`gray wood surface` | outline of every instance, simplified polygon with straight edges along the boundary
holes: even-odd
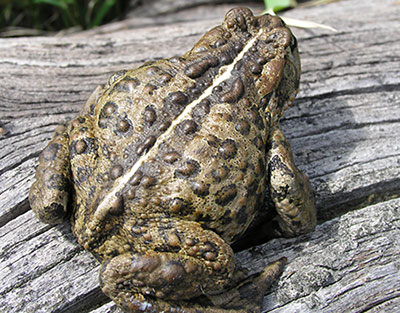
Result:
[[[299,41],[302,61],[302,86],[294,106],[287,113],[282,123],[284,131],[290,139],[298,166],[308,174],[315,190],[318,209],[319,225],[313,233],[293,239],[277,239],[237,254],[240,262],[254,272],[283,255],[290,259],[282,276],[265,297],[264,310],[274,312],[400,312],[400,181],[399,177],[400,167],[400,5],[398,1],[343,0],[328,5],[289,11],[283,15],[328,24],[339,31],[293,29]],[[37,162],[37,155],[49,140],[55,127],[74,116],[96,85],[104,83],[110,74],[119,69],[136,67],[145,61],[182,54],[209,28],[220,23],[225,12],[235,4],[205,5],[163,15],[140,17],[130,14],[129,19],[89,31],[52,37],[0,39],[0,282],[0,312],[120,312],[99,290],[97,278],[98,263],[76,243],[67,223],[53,227],[38,222],[30,211],[27,196]],[[261,12],[261,5],[249,3],[256,12]]]

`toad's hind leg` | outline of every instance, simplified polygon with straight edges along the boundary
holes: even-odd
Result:
[[[304,173],[298,170],[294,163],[292,152],[289,144],[279,127],[275,127],[271,132],[269,140],[270,148],[267,157],[269,184],[271,198],[275,205],[279,217],[277,217],[279,225],[278,235],[282,235],[290,237],[305,233],[314,230],[316,223],[316,212],[313,194],[310,182]]]
[[[158,244],[158,248],[141,253],[129,252],[113,257],[103,263],[100,272],[100,284],[103,291],[126,312],[135,313],[145,312],[216,313],[242,313],[259,312],[264,293],[268,287],[268,282],[274,280],[283,266],[282,262],[257,277],[252,277],[244,281],[244,272],[235,268],[233,250],[217,234],[209,230],[202,229],[198,223],[187,221],[173,221],[156,229],[148,229],[148,236],[154,238],[157,234],[173,247],[173,251],[159,251],[167,248]]]

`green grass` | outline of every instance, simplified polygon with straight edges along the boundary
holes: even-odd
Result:
[[[269,9],[273,9],[274,12],[278,12],[289,8],[295,7],[297,4],[295,0],[264,0],[265,6],[267,10]]]
[[[92,28],[123,16],[126,11],[129,1],[119,0],[0,0],[0,33],[6,33],[16,29],[34,29],[44,31],[57,31],[63,29],[74,27],[78,27],[82,29],[87,29]]]

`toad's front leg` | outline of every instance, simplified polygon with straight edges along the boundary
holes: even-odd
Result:
[[[316,212],[311,184],[305,174],[299,170],[295,166],[291,149],[289,143],[282,132],[279,127],[275,127],[271,132],[269,139],[270,149],[267,156],[270,195],[278,214],[278,220],[280,231],[277,235],[282,235],[290,237],[305,233],[314,230],[316,223]]]
[[[71,201],[73,175],[71,169],[71,163],[70,144],[71,135],[70,130],[70,124],[78,124],[80,129],[91,128],[88,123],[89,119],[84,123],[79,123],[85,119],[83,114],[89,114],[91,106],[95,104],[103,90],[102,86],[98,86],[89,98],[82,110],[82,115],[77,117],[76,119],[66,126],[61,125],[56,128],[52,138],[39,157],[39,164],[36,170],[35,181],[30,189],[29,198],[30,205],[34,212],[41,221],[50,224],[54,224],[61,223],[68,215],[68,202]],[[78,144],[74,146],[75,155],[86,146],[84,141],[79,142],[75,140]],[[72,137],[84,139],[88,135],[77,129]],[[89,153],[85,152],[86,156]]]
[[[30,189],[29,198],[30,204],[33,210],[40,220],[46,223],[53,224],[61,223],[67,217],[67,204],[69,197],[69,193],[71,186],[71,180],[69,154],[69,149],[68,144],[69,138],[65,126],[58,126],[51,140],[39,157],[39,164],[36,171],[36,180]]]

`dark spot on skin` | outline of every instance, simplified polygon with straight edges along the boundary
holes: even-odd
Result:
[[[158,79],[160,83],[165,84],[169,82],[172,78],[173,77],[169,74],[167,73],[163,73],[165,74],[160,75]]]
[[[255,53],[257,52],[257,48],[254,46],[252,46],[249,50],[250,52]],[[253,44],[257,45],[259,43],[257,41]]]
[[[178,105],[185,105],[187,102],[187,98],[183,92],[179,91],[177,92],[169,93],[168,98],[171,102],[172,103]]]
[[[72,141],[72,142],[70,146],[70,157],[72,158],[76,156],[78,154],[84,154],[97,153],[98,146],[97,141],[96,139],[95,139],[87,137],[84,138]]]
[[[186,215],[190,214],[193,210],[192,206],[191,208],[191,203],[183,199],[179,198],[175,198],[170,200],[169,201],[168,206],[170,211],[173,213],[175,213],[181,215]]]
[[[170,261],[170,262],[163,264],[163,265],[160,272],[160,278],[164,280],[169,284],[177,285],[180,284],[182,279],[186,273],[185,272],[184,268],[180,262],[176,261]]]
[[[278,170],[283,173],[283,172],[291,177],[294,177],[294,175],[290,170],[285,163],[284,164],[278,155],[275,155],[268,164],[269,176],[273,174],[271,173],[276,170]]]
[[[143,92],[146,94],[153,95],[154,91],[155,89],[156,91],[157,87],[151,84],[148,84],[144,87]]]
[[[210,215],[208,214],[201,214],[197,216],[196,221],[203,222],[208,222],[212,221],[212,219]],[[196,246],[192,247],[195,248],[196,248]]]
[[[208,144],[213,147],[218,147],[220,142],[220,139],[217,137],[213,135],[208,135],[206,139]]]
[[[235,25],[235,21],[233,20],[228,20],[226,23],[227,28],[232,29]]]
[[[98,122],[98,126],[103,129],[106,128],[107,128],[108,121],[107,120],[105,117],[101,117],[103,118],[100,118]]]
[[[238,78],[233,82],[232,86],[231,90],[230,90],[223,95],[221,97],[221,101],[224,102],[231,103],[235,102],[243,95],[244,91],[244,86],[240,78]]]
[[[147,151],[154,145],[156,141],[156,137],[154,136],[149,136],[142,144],[137,147],[136,152],[138,155],[142,155],[143,153]]]
[[[123,200],[122,196],[118,196],[110,203],[111,205],[109,212],[109,213],[113,215],[117,215],[123,213],[124,209],[123,204]]]
[[[208,195],[209,193],[209,184],[205,184],[204,182],[193,182],[191,185],[191,187],[194,193],[199,196],[204,197]]]
[[[222,91],[222,87],[220,86],[215,86],[213,89],[213,93],[217,93]]]
[[[134,199],[136,194],[136,191],[133,187],[131,190],[130,188],[127,192],[127,194],[126,194],[128,199],[130,200]]]
[[[239,60],[235,65],[234,68],[237,72],[238,71],[242,68],[243,64],[243,60]]]
[[[204,258],[210,261],[216,259],[217,255],[215,252],[207,252],[204,254]]]
[[[134,186],[139,184],[143,176],[143,174],[139,169],[132,177],[129,182],[131,185],[135,185]]]
[[[197,96],[201,94],[201,89],[196,87],[193,87],[189,89],[189,93],[193,96],[195,96],[193,97]]]
[[[176,152],[167,152],[169,153],[165,153],[162,157],[162,159],[166,162],[171,164],[175,162],[175,161],[179,159],[180,155]]]
[[[207,56],[208,63],[209,63],[211,67],[215,67],[215,66],[219,65],[219,61],[217,57],[212,55],[208,55],[210,56]]]
[[[230,64],[233,60],[231,55],[227,52],[226,52],[222,54],[221,53],[220,60],[221,64],[226,65],[226,64]]]
[[[115,179],[119,177],[123,174],[123,167],[121,165],[117,164],[118,165],[114,165],[111,169],[110,174],[113,179]]]
[[[84,167],[78,167],[77,172],[77,178],[79,183],[87,181],[90,176],[92,175],[92,169],[91,169],[87,167],[83,166]]]
[[[244,18],[243,14],[239,13],[236,18],[237,23],[239,27],[242,31],[246,31],[247,29],[246,19]]]
[[[179,124],[178,128],[180,128],[184,134],[189,135],[195,133],[197,129],[197,124],[192,120],[185,120]]]
[[[151,76],[153,76],[161,72],[161,69],[159,67],[155,66],[150,66],[146,71],[146,75]]]
[[[235,141],[231,139],[226,139],[221,145],[218,150],[221,155],[224,159],[230,159],[234,158],[237,152],[237,149]]]
[[[86,150],[87,146],[86,142],[82,139],[75,141],[75,149],[77,153],[77,154],[81,154],[82,153]]]
[[[79,117],[76,119],[72,121],[72,126],[75,128],[77,128],[81,126],[81,124],[82,124],[86,121],[85,117],[79,116],[81,117]]]
[[[174,173],[174,176],[180,178],[195,177],[200,171],[200,165],[197,161],[188,159],[190,160],[188,160],[186,161],[177,168]]]
[[[236,131],[240,132],[244,136],[249,134],[250,130],[250,125],[247,121],[242,119],[242,120],[239,121],[235,126]]]
[[[199,120],[200,120],[206,116],[210,111],[210,104],[209,100],[205,99],[203,100],[197,104],[193,110],[192,115],[194,119]]]
[[[212,172],[212,177],[213,177],[215,181],[219,182],[221,181],[228,176],[229,172],[229,168],[226,166],[222,166]]]
[[[36,214],[38,214],[39,219],[43,221],[49,221],[50,223],[53,221],[59,221],[64,219],[67,215],[66,209],[65,208],[62,204],[54,202],[52,202],[49,206],[45,206],[40,210],[36,211]]]
[[[261,136],[256,136],[258,137],[254,138],[253,142],[256,147],[261,151],[263,151],[264,147],[264,142]]]
[[[117,127],[118,131],[125,133],[126,132],[129,130],[131,125],[129,120],[127,119],[123,119],[121,120],[117,123]]]
[[[184,74],[193,79],[197,78],[204,74],[208,69],[210,66],[207,61],[203,60],[189,65],[184,69]]]
[[[251,179],[253,180],[248,180],[247,183],[247,189],[250,195],[251,194],[255,194],[258,186],[258,183],[256,179]]]
[[[134,91],[136,88],[136,87],[140,85],[140,81],[136,78],[131,78],[133,77],[126,76],[125,78],[120,81],[114,86],[114,90],[122,92],[126,92],[130,93]]]
[[[43,178],[46,188],[51,189],[53,189],[61,191],[67,191],[68,185],[68,181],[66,177],[64,175],[60,174],[56,174],[54,173],[50,170],[45,170],[47,171],[43,174]]]
[[[226,44],[226,40],[225,40],[221,38],[217,40],[215,44],[216,49],[217,48],[221,47]]]
[[[145,121],[151,125],[153,124],[153,123],[156,119],[157,118],[155,109],[154,108],[154,107],[149,105],[148,107],[147,105],[143,113],[143,117],[144,121]]]
[[[108,80],[108,85],[110,86],[116,81],[124,75],[127,71],[128,70],[122,70],[117,72],[113,74],[112,74]]]
[[[203,75],[210,67],[214,67],[218,65],[219,64],[219,60],[214,56],[211,55],[199,61],[196,61],[186,66],[184,70],[184,74],[193,79],[197,78]]]
[[[267,63],[268,59],[264,57],[260,56],[262,57],[258,57],[256,60],[256,63],[260,65],[263,65]]]
[[[249,116],[250,120],[256,125],[259,130],[264,130],[265,126],[264,122],[258,111],[259,110],[255,107],[252,107],[251,112],[250,110]]]
[[[250,70],[252,73],[257,75],[261,73],[262,71],[262,66],[257,63],[255,63],[250,66]]]
[[[156,141],[156,137],[154,136],[150,136],[143,142],[145,143],[143,143],[146,148],[147,149],[148,149],[153,146]]]
[[[105,116],[111,116],[117,109],[117,105],[113,102],[109,101],[104,105],[101,116],[102,115]]]
[[[171,122],[169,121],[163,121],[159,126],[159,131],[164,131],[168,129],[168,128],[171,124]]]
[[[222,206],[224,206],[230,202],[236,197],[237,193],[237,188],[235,184],[230,184],[232,185],[225,186],[220,189],[215,195],[216,199],[216,203]]]
[[[156,178],[149,176],[145,175],[141,180],[141,184],[144,188],[148,188],[156,184]]]
[[[90,115],[92,115],[93,117],[94,113],[97,103],[96,102],[91,104],[89,109],[90,113]]]

